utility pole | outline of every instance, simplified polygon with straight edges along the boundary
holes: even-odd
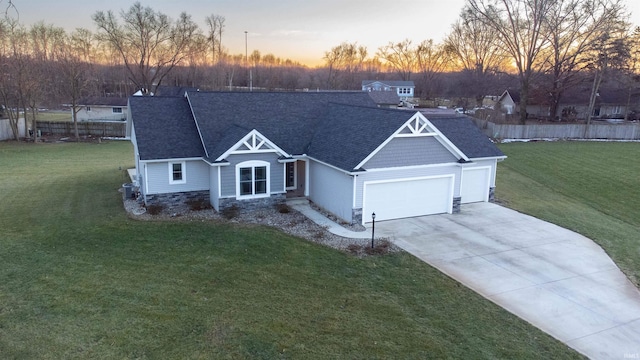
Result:
[[[248,31],[245,31],[245,63],[249,70],[249,90],[252,91],[252,70],[250,65],[248,61]]]

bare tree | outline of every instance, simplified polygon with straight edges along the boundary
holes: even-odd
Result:
[[[435,89],[436,79],[438,75],[445,71],[448,61],[447,62],[448,57],[443,46],[434,44],[433,40],[429,39],[421,42],[415,49],[415,60],[417,72],[420,76],[419,78],[421,83],[419,87],[423,90],[424,96],[431,97]]]
[[[590,98],[585,130],[585,137],[587,136],[590,124],[599,92],[600,86],[609,69],[623,69],[628,62],[631,56],[631,44],[627,29],[625,24],[620,24],[624,27],[617,29],[610,29],[610,32],[601,35],[592,54],[591,60],[588,68],[593,72],[593,83]]]
[[[396,43],[391,42],[384,46],[379,48],[377,53],[377,57],[384,61],[392,69],[399,74],[402,79],[406,81],[411,80],[411,76],[416,68],[416,63],[415,50],[412,46],[411,40],[405,39],[404,41]]]
[[[467,7],[462,12],[459,19],[453,24],[452,29],[445,39],[444,44],[445,49],[455,67],[470,75],[471,92],[475,95],[477,105],[480,107],[488,89],[488,76],[503,70],[506,55],[495,35],[485,23],[471,15]]]
[[[149,7],[144,7],[137,1],[127,12],[121,11],[122,25],[116,18],[112,11],[99,11],[92,16],[99,30],[97,38],[113,47],[122,57],[132,82],[144,92],[154,92],[164,79],[186,56],[185,51],[188,47],[191,39],[198,31],[198,27],[186,13],[182,13],[177,21],[173,21],[163,14],[155,11]]]
[[[327,85],[328,89],[346,89],[353,88],[355,81],[355,74],[361,70],[363,65],[366,60],[368,53],[367,48],[356,43],[350,43],[344,42],[325,53],[324,59],[329,71]]]
[[[72,118],[74,126],[74,134],[77,141],[79,140],[77,113],[81,109],[79,105],[80,99],[88,93],[90,82],[89,74],[92,66],[92,64],[86,60],[88,57],[87,52],[91,53],[90,43],[87,43],[88,30],[84,29],[78,29],[70,35],[66,37],[64,43],[56,48],[56,53],[59,78],[58,91],[60,95],[70,101],[72,113]]]
[[[552,74],[552,82],[549,90],[550,98],[550,115],[552,119],[558,116],[558,108],[564,91],[569,87],[575,85],[575,79],[580,69],[584,64],[584,54],[590,51],[604,34],[617,26],[623,17],[623,5],[621,0],[558,0],[552,5],[550,13],[545,19],[545,29],[550,40],[547,59],[548,72]]]
[[[31,62],[28,33],[25,28],[18,23],[16,19],[8,19],[2,23],[2,29],[3,35],[0,39],[2,43],[0,58],[3,73],[0,79],[0,96],[4,105],[6,106],[6,114],[15,140],[19,140],[20,134],[19,126],[20,120],[20,112],[22,111],[25,116],[25,134],[28,126],[26,119],[27,107],[25,96]]]
[[[222,16],[213,14],[205,17],[205,22],[207,26],[207,39],[211,47],[212,53],[212,64],[216,64],[218,62],[222,59],[223,48],[222,47],[222,35],[224,31],[225,23],[225,18]]]
[[[485,24],[495,33],[504,49],[510,56],[516,67],[520,84],[520,123],[525,123],[527,116],[526,112],[532,76],[541,69],[541,62],[539,56],[544,47],[548,45],[549,40],[543,29],[545,19],[551,15],[552,5],[558,0],[468,0],[469,14]]]

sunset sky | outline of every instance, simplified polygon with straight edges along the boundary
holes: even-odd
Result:
[[[248,31],[248,51],[259,50],[262,55],[271,53],[278,57],[292,59],[312,66],[322,64],[324,52],[345,41],[367,46],[370,54],[374,54],[379,47],[391,42],[398,42],[408,38],[417,43],[430,38],[440,43],[458,16],[466,0],[406,0],[402,1],[380,0],[276,0],[156,0],[140,2],[175,19],[184,10],[205,30],[204,17],[214,14],[226,17],[223,45],[233,54],[245,54],[245,31]],[[91,16],[98,10],[112,10],[117,13],[133,4],[133,0],[88,1],[72,0],[13,0],[19,13],[20,22],[28,26],[40,20],[62,27],[70,31],[77,27],[84,27],[96,31]],[[640,26],[640,0],[627,0],[627,7],[631,14],[631,22]],[[6,0],[0,3],[6,6]]]

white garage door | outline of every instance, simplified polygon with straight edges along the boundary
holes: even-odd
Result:
[[[371,214],[375,212],[377,221],[451,212],[454,182],[454,174],[445,176],[412,179],[397,181],[364,183],[364,190],[363,218],[365,222],[372,222]]]
[[[462,170],[461,183],[461,203],[485,202],[488,201],[490,182],[490,167],[480,167],[478,168],[465,168]]]

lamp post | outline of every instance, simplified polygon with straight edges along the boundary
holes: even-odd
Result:
[[[375,225],[375,219],[376,215],[374,211],[372,214],[372,233],[371,246],[372,250],[374,247],[374,243]]]

